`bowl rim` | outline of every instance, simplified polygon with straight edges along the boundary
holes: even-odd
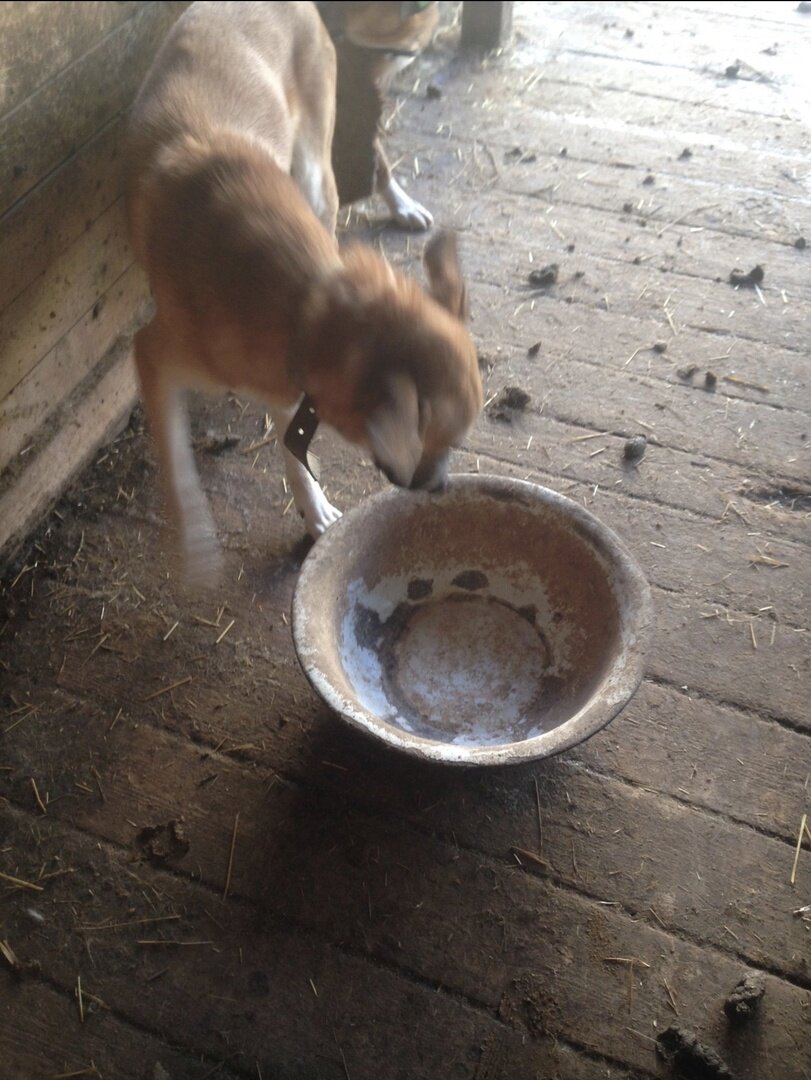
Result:
[[[312,645],[307,627],[312,608],[306,599],[316,585],[324,565],[330,562],[335,542],[362,523],[370,508],[407,500],[418,506],[438,497],[433,494],[390,488],[367,497],[330,526],[311,548],[302,565],[293,593],[291,626],[295,651],[304,674],[320,698],[348,723],[388,745],[424,760],[455,765],[502,765],[552,757],[596,734],[624,709],[642,681],[652,635],[653,612],[650,585],[630,550],[614,531],[576,501],[534,482],[490,474],[452,474],[445,494],[488,496],[502,501],[520,496],[553,507],[571,520],[579,534],[608,562],[615,580],[622,579],[626,616],[622,641],[633,639],[633,644],[621,649],[617,660],[610,667],[600,689],[578,712],[555,728],[528,739],[478,747],[441,742],[399,729],[346,698],[336,687],[318,661],[318,650]]]

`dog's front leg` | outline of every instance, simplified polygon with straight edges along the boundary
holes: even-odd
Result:
[[[166,365],[169,358],[163,354],[163,345],[159,328],[153,323],[138,332],[135,339],[135,357],[147,419],[155,444],[167,511],[173,528],[184,577],[193,585],[211,585],[218,580],[222,564],[222,554],[217,541],[215,525],[205,496],[201,487],[192,452],[188,416],[182,397],[182,389]]]
[[[297,508],[304,520],[308,532],[315,540],[341,516],[340,511],[330,504],[320,486],[301,462],[284,445],[284,437],[288,427],[297,410],[296,406],[287,408],[274,406],[269,409],[277,434],[278,444],[283,452],[287,480]]]
[[[405,192],[394,177],[379,140],[377,140],[375,146],[376,165],[375,174],[375,189],[384,200],[395,222],[401,226],[413,230],[425,230],[430,228],[433,223],[433,217],[429,211]]]

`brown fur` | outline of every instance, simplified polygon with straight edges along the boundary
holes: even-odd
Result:
[[[335,89],[335,53],[312,5],[300,3],[194,4],[178,23],[158,57],[133,109],[128,153],[130,221],[134,250],[150,277],[156,309],[153,321],[136,336],[136,360],[148,418],[156,441],[169,508],[188,570],[208,579],[218,556],[213,523],[194,468],[180,395],[187,386],[241,390],[269,404],[281,437],[303,392],[311,396],[320,417],[353,442],[368,449],[388,475],[403,485],[433,486],[439,482],[448,447],[462,437],[481,408],[481,387],[474,348],[459,319],[465,297],[452,240],[441,236],[432,247],[428,274],[442,306],[368,249],[356,248],[341,258],[333,236],[337,201],[329,160]],[[319,535],[338,515],[303,466],[286,450],[285,462],[292,492],[312,534]]]

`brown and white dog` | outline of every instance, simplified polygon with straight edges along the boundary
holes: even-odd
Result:
[[[155,317],[136,335],[135,356],[148,421],[155,439],[169,511],[187,573],[196,580],[209,580],[220,559],[214,525],[194,464],[182,392],[188,387],[242,391],[268,404],[278,435],[289,432],[302,396],[316,415],[351,442],[367,449],[380,469],[398,486],[433,489],[445,484],[448,450],[463,437],[481,409],[482,391],[475,350],[463,323],[465,291],[452,238],[442,235],[425,250],[431,297],[370,249],[358,247],[340,255],[334,236],[337,200],[330,153],[335,104],[335,52],[313,4],[307,3],[197,3],[183,14],[162,47],[134,105],[126,156],[130,230],[136,256],[148,273],[155,302]],[[309,532],[316,538],[339,516],[301,459],[284,447],[288,483]]]

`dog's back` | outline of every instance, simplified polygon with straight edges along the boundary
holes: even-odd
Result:
[[[298,313],[313,281],[340,266],[335,240],[320,226],[296,184],[276,166],[265,146],[237,133],[224,132],[200,140],[187,135],[159,154],[144,187],[143,198],[147,213],[144,260],[158,308],[158,326],[171,327],[172,341],[166,344],[177,366],[187,368],[187,382],[237,389],[248,386],[255,395],[283,402],[294,400],[301,392],[291,383],[285,362],[270,362],[274,356],[286,356]]]
[[[204,141],[229,132],[238,132],[262,145],[282,172],[292,174],[328,230],[336,207],[322,207],[323,172],[329,170],[329,160],[324,161],[323,147],[330,142],[334,121],[335,58],[333,47],[312,3],[211,2],[193,4],[177,23],[161,49],[135,101],[131,115],[126,160],[127,193],[132,235],[139,261],[146,263],[144,236],[148,214],[144,196],[144,179],[157,164],[161,151],[186,135]]]
[[[157,328],[168,338],[163,351],[192,384],[237,387],[251,385],[254,393],[283,401],[296,399],[298,391],[287,382],[285,364],[266,363],[268,357],[286,352],[291,323],[309,282],[339,262],[333,235],[314,218],[331,179],[320,171],[333,105],[334,52],[312,4],[208,3],[192,5],[165,42],[136,100],[131,120],[128,148],[128,201],[131,233],[137,258],[149,275],[157,308]],[[307,179],[317,181],[318,191],[306,192]]]

